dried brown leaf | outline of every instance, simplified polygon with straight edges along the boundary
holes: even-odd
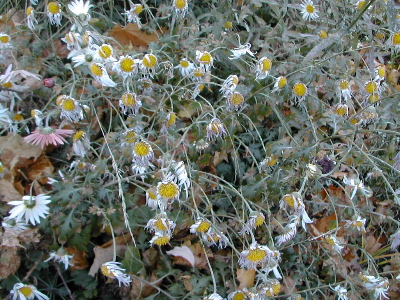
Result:
[[[85,252],[77,250],[77,249],[69,247],[65,248],[65,249],[69,255],[73,255],[72,259],[70,261],[72,265],[70,268],[71,271],[78,270],[86,269],[88,266],[87,255]]]
[[[48,180],[47,176],[52,175],[54,172],[54,168],[47,156],[41,156],[32,164],[26,172],[30,180],[35,181],[37,181],[42,184],[47,184]]]
[[[0,179],[0,198],[3,202],[7,202],[15,200],[21,200],[22,196],[22,194],[17,191],[14,186],[13,183],[4,179]]]
[[[140,29],[137,24],[129,23],[124,27],[117,25],[110,31],[109,36],[113,38],[119,42],[123,46],[127,46],[131,45],[136,46],[142,46],[147,47],[149,43],[154,42],[158,40],[157,34],[147,34]]]
[[[21,259],[19,255],[18,256],[18,251],[16,247],[5,247],[0,250],[0,278],[5,279],[10,275],[14,274],[18,269],[20,265]]]
[[[250,288],[254,286],[255,272],[255,270],[254,269],[248,270],[242,269],[238,269],[237,272],[237,279],[239,282],[240,283],[238,289],[240,290],[244,288]]]
[[[158,290],[153,286],[160,286],[162,281],[162,280],[157,281],[157,277],[155,273],[156,272],[153,272],[150,277],[147,281],[153,284],[148,284],[144,282],[139,279],[133,279],[131,286],[132,287],[130,293],[131,299],[142,299],[151,295],[155,294]],[[145,277],[141,275],[139,278],[145,279]]]
[[[193,253],[190,248],[186,246],[181,246],[183,247],[176,247],[172,250],[165,252],[169,255],[175,256],[174,257],[174,262],[177,263],[178,260],[179,261],[179,264],[187,265],[187,263],[183,262],[182,264],[181,260],[176,259],[175,261],[175,258],[182,258],[188,262],[190,266],[194,267],[195,265],[195,258]]]

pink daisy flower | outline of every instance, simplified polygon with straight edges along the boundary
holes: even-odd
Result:
[[[49,126],[47,127],[38,128],[29,135],[24,138],[25,142],[30,143],[35,145],[39,145],[43,148],[51,143],[55,146],[61,145],[68,142],[62,137],[67,137],[72,135],[75,131],[68,129],[57,129]]]

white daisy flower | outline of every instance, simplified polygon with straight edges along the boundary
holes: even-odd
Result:
[[[274,251],[267,247],[268,246],[259,245],[255,242],[253,242],[248,250],[244,250],[240,253],[239,262],[240,268],[251,269],[256,269],[258,265],[262,264],[272,258],[279,260],[280,256],[279,251]]]
[[[113,56],[113,51],[114,53],[113,47],[109,44],[103,44],[100,46],[95,45],[95,51],[94,58],[96,61],[107,62],[115,62],[116,60]]]
[[[151,162],[154,158],[154,153],[152,148],[150,144],[143,140],[135,143],[132,150],[133,158],[133,162],[137,165],[143,167],[148,167],[150,164],[150,160]]]
[[[392,50],[396,53],[400,52],[400,31],[397,31],[392,33],[389,39],[389,46],[394,49]]]
[[[13,289],[10,293],[12,296],[12,300],[32,300],[36,298],[36,299],[43,300],[49,300],[49,297],[42,293],[37,290],[37,288],[33,285],[26,285],[22,283],[16,283],[13,288]]]
[[[83,27],[87,26],[89,21],[90,21],[91,17],[89,13],[90,8],[94,6],[90,4],[90,1],[85,2],[85,4],[83,0],[75,0],[69,4],[68,3],[68,7],[70,10],[74,15],[74,21],[70,31],[74,31],[76,27],[79,33],[83,31]]]
[[[210,230],[212,225],[211,222],[206,219],[202,218],[198,218],[196,223],[190,226],[190,233],[199,235],[200,234],[206,233]]]
[[[89,67],[90,70],[93,77],[100,83],[104,86],[109,87],[114,87],[117,85],[116,84],[109,76],[106,69],[103,64],[97,63],[92,63]]]
[[[38,24],[38,22],[36,18],[35,17],[35,11],[33,7],[32,6],[28,6],[25,11],[26,15],[26,22],[29,29],[33,30],[35,28],[35,24]]]
[[[278,92],[282,90],[287,84],[287,78],[285,77],[281,76],[277,78],[276,79],[272,92]]]
[[[239,82],[238,76],[234,75],[229,75],[223,83],[221,89],[220,88],[220,93],[221,93],[226,97],[233,92],[236,88]]]
[[[127,22],[133,23],[137,23],[139,28],[141,28],[141,23],[139,15],[143,10],[143,6],[140,4],[134,4],[130,1],[129,1],[131,9],[128,11],[127,11],[124,13],[127,17]]]
[[[49,18],[51,24],[54,25],[60,26],[61,24],[62,15],[61,14],[61,6],[58,2],[54,1],[51,1],[47,6],[47,14]]]
[[[23,196],[22,200],[12,201],[8,202],[9,205],[14,205],[15,207],[9,212],[10,214],[9,218],[11,219],[15,218],[17,222],[21,220],[25,216],[25,222],[28,223],[28,220],[33,226],[40,223],[40,218],[45,218],[45,214],[49,214],[49,209],[47,205],[52,201],[47,199],[51,197],[43,195],[45,194],[41,194],[37,196]]]
[[[366,197],[368,198],[372,196],[372,191],[364,186],[363,181],[357,178],[347,178],[346,174],[343,179],[343,182],[344,184],[353,188],[352,195],[351,193],[350,199],[353,199],[356,194],[358,190]]]
[[[350,100],[352,95],[350,88],[351,89],[349,82],[346,80],[344,79],[339,81],[338,85],[341,96],[343,97],[346,102]]]
[[[15,220],[16,219],[10,219],[9,217],[5,217],[3,220],[2,225],[3,228],[8,228],[13,230],[17,232],[20,231],[26,230],[28,225],[24,222]]]
[[[297,232],[297,226],[299,223],[299,218],[297,215],[294,220],[286,225],[283,230],[283,233],[277,236],[276,239],[276,246],[280,246],[285,243],[286,243],[291,240],[296,236]]]
[[[316,7],[311,0],[306,0],[305,2],[304,0],[301,6],[301,12],[303,19],[308,20],[306,21],[315,20],[318,18],[318,11],[316,8]]]
[[[346,221],[345,227],[350,227],[356,229],[361,232],[365,232],[366,231],[365,228],[366,219],[359,216],[357,216],[357,219],[353,221],[347,220]]]
[[[124,114],[127,114],[128,112],[132,114],[137,114],[139,110],[142,105],[142,103],[138,96],[135,93],[131,92],[128,92],[124,93],[119,101],[119,105],[123,111]]]
[[[166,176],[165,175],[165,180],[169,181],[173,181],[179,185],[179,187],[183,187],[187,191],[190,186],[190,180],[186,171],[185,165],[183,161],[177,162],[173,161],[171,164],[170,169]]]
[[[206,129],[207,133],[207,140],[213,140],[219,137],[224,138],[227,134],[224,124],[217,118],[213,118],[209,124],[208,124]]]
[[[219,249],[227,248],[226,247],[229,243],[229,241],[227,237],[221,232],[217,232],[214,228],[209,228],[211,229],[206,232],[201,234],[201,237],[204,242],[206,246],[210,247],[215,245],[216,247],[217,245]]]
[[[394,252],[396,249],[400,244],[400,229],[398,229],[396,233],[395,233],[390,236],[391,244],[391,248]]]
[[[57,99],[58,105],[61,109],[61,113],[60,116],[61,118],[65,118],[69,120],[74,123],[79,121],[79,120],[83,119],[83,114],[82,109],[78,102],[73,98],[65,95],[63,95]]]
[[[165,210],[170,203],[174,202],[174,200],[179,199],[180,191],[179,187],[175,182],[171,181],[164,180],[164,181],[158,183],[156,188],[157,192],[157,196],[158,204],[161,210]]]
[[[102,265],[100,269],[101,269],[102,274],[108,278],[113,279],[117,279],[118,281],[119,286],[121,286],[121,283],[126,286],[129,286],[132,281],[132,280],[129,275],[125,274],[125,269],[120,268],[119,265],[122,263],[114,262],[107,262]]]
[[[256,79],[262,79],[266,78],[271,70],[272,66],[272,61],[266,57],[262,57],[257,63],[256,68]]]
[[[168,244],[171,238],[171,234],[170,234],[167,232],[156,232],[152,239],[151,238],[150,242],[149,242],[151,246],[156,245],[160,246],[164,246],[164,245]]]
[[[151,54],[146,54],[141,61],[140,66],[141,71],[142,71],[144,76],[149,75],[151,78],[154,75],[156,66],[158,61],[156,56],[150,53]]]
[[[158,208],[157,191],[155,187],[152,187],[146,190],[146,205],[150,207],[154,210]]]
[[[182,58],[178,66],[174,67],[177,68],[178,68],[180,72],[183,77],[190,76],[195,68],[196,68],[194,64],[187,59],[186,58]]]
[[[341,253],[341,251],[344,247],[340,245],[338,241],[335,236],[331,235],[327,235],[326,237],[325,235],[325,240],[328,244],[332,246],[332,249],[339,253]]]
[[[232,54],[229,58],[230,59],[237,59],[241,56],[246,54],[246,53],[253,57],[254,57],[254,53],[250,50],[251,46],[251,44],[249,43],[245,43],[247,44],[241,45],[237,48],[235,48],[231,50]]]
[[[201,51],[197,50],[196,53],[196,58],[202,67],[205,71],[206,73],[213,65],[213,58],[209,52],[205,51]]]
[[[175,12],[178,16],[183,18],[188,10],[188,0],[173,0],[173,7],[174,5]]]
[[[138,70],[138,66],[140,62],[138,59],[133,59],[131,56],[127,55],[126,56],[122,56],[118,61],[114,63],[113,69],[121,75],[122,75],[124,79],[135,74],[137,74]]]
[[[82,157],[84,157],[85,156],[90,145],[89,137],[88,136],[84,131],[80,130],[73,135],[73,148],[75,155]]]
[[[70,263],[70,259],[74,256],[73,255],[69,255],[63,247],[62,247],[57,250],[58,251],[53,251],[49,253],[50,257],[46,260],[43,262],[47,262],[51,260],[52,260],[56,262],[64,264],[66,271],[68,268],[68,266],[72,266],[74,265]]]
[[[166,213],[162,213],[149,220],[145,228],[146,229],[153,233],[158,233],[156,232],[162,233],[166,233],[170,235],[171,235],[176,225],[173,221],[169,219]]]
[[[11,39],[9,35],[3,32],[0,32],[0,49],[10,48],[11,46],[10,41]]]
[[[222,298],[218,293],[214,293],[210,295],[203,298],[203,300],[224,300],[224,298]]]
[[[348,300],[347,293],[347,289],[341,286],[342,285],[338,285],[334,288],[331,287],[332,290],[335,291],[338,297],[338,300]]]

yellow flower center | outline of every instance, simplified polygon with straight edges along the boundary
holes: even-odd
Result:
[[[267,160],[266,165],[270,167],[275,165],[277,162],[278,161],[276,157],[273,156],[271,157]]]
[[[56,2],[52,1],[54,2],[50,2],[47,7],[48,12],[49,12],[54,15],[59,13],[60,11],[60,5]]]
[[[13,86],[14,85],[10,82],[4,82],[6,83],[2,83],[1,85],[6,88],[11,89]]]
[[[272,61],[270,59],[266,58],[261,61],[261,71],[263,72],[267,72],[271,69],[272,65]]]
[[[0,173],[3,173],[5,169],[3,165],[0,163]]]
[[[217,243],[220,239],[220,236],[217,234],[214,233],[210,235],[207,235],[207,239],[209,242],[213,242]]]
[[[239,82],[239,80],[238,76],[234,75],[231,77],[231,82],[235,85],[237,85]]]
[[[97,64],[91,64],[90,67],[90,69],[93,75],[99,77],[101,77],[103,74],[103,68]]]
[[[143,8],[141,4],[137,5],[136,6],[134,9],[134,13],[138,15],[139,14],[142,12]]]
[[[314,13],[315,9],[313,5],[309,4],[308,5],[307,4],[305,8],[307,12],[307,13],[311,14]]]
[[[128,143],[133,143],[136,139],[136,135],[135,131],[132,130],[132,131],[127,132],[125,135],[125,141]]]
[[[154,224],[154,227],[158,230],[164,230],[164,231],[168,229],[163,222],[162,219],[158,219]]]
[[[181,60],[180,62],[180,66],[183,68],[185,68],[189,67],[190,64],[189,61],[185,60]]]
[[[328,38],[327,37],[327,32],[325,30],[321,30],[318,34],[319,38],[324,39]]]
[[[10,38],[8,35],[1,35],[0,38],[0,42],[5,44],[9,42]]]
[[[377,75],[381,78],[385,78],[386,72],[385,68],[386,67],[382,66],[378,68],[377,71]]]
[[[104,59],[108,58],[112,55],[113,51],[111,46],[109,45],[103,44],[105,45],[102,45],[99,49],[99,53],[100,57],[102,57]]]
[[[294,197],[290,195],[287,195],[283,197],[283,200],[292,208],[294,208],[295,204],[294,206],[295,202]]]
[[[287,79],[285,77],[281,77],[278,82],[278,88],[281,89],[285,87],[287,83]]]
[[[21,292],[25,297],[31,297],[33,294],[33,289],[29,286],[24,286],[17,291]]]
[[[400,32],[397,32],[393,34],[392,41],[393,45],[397,46],[400,45]]]
[[[270,297],[272,297],[280,293],[281,288],[281,284],[279,283],[274,283],[273,285],[272,283],[271,289],[272,287],[272,291],[270,290],[267,291],[266,295]]]
[[[156,200],[157,198],[157,197],[156,193],[152,190],[154,188],[151,188],[147,190],[147,193],[150,199],[152,200]]]
[[[349,87],[349,82],[346,80],[342,80],[339,82],[339,86],[341,90],[347,90]]]
[[[267,255],[265,251],[261,249],[257,248],[255,249],[249,250],[249,254],[246,257],[249,261],[259,263],[257,262],[261,262],[266,256]]]
[[[255,219],[255,227],[257,227],[261,226],[264,222],[265,218],[263,214],[260,213],[259,215],[258,213]]]
[[[204,233],[208,231],[211,226],[211,223],[207,221],[202,221],[198,226],[196,229],[196,231],[200,233]]]
[[[17,121],[21,121],[24,120],[23,116],[22,115],[17,113],[17,115],[16,113],[13,117],[13,120]]]
[[[374,103],[378,101],[379,99],[379,95],[375,93],[376,94],[371,94],[369,98],[369,101],[372,103]]]
[[[199,68],[197,68],[193,70],[193,75],[196,77],[202,77],[204,75],[203,71]]]
[[[168,244],[170,240],[170,236],[162,236],[164,237],[159,237],[156,239],[155,239],[153,243],[159,246],[162,246]]]
[[[162,183],[158,185],[157,189],[158,195],[165,199],[172,199],[179,195],[179,189],[177,185],[173,182],[165,182],[167,183]]]
[[[74,135],[73,137],[73,141],[77,141],[82,139],[85,135],[85,132],[80,130],[81,131],[77,131]]]
[[[307,92],[307,86],[306,88],[305,84],[301,83],[296,83],[293,87],[293,92],[296,96],[301,97],[303,97]]]
[[[103,275],[109,278],[113,278],[111,279],[115,278],[115,276],[113,272],[109,270],[107,266],[103,265],[101,267],[101,271]]]
[[[241,105],[244,101],[244,97],[238,92],[234,92],[231,97],[230,100],[231,104],[234,106],[236,106]]]
[[[356,225],[353,227],[359,228],[357,227],[361,227],[365,224],[363,222],[359,221],[355,221],[354,225],[355,224]]]
[[[137,103],[136,96],[132,93],[124,93],[122,97],[121,98],[122,103],[127,107],[132,107],[136,105]]]
[[[146,142],[142,141],[135,144],[133,149],[134,153],[138,156],[144,157],[150,154],[152,149],[151,150],[151,146]]]
[[[211,64],[212,60],[212,57],[210,53],[206,52],[205,52],[200,56],[199,61],[201,64],[205,64],[206,65]]]
[[[334,112],[336,115],[341,116],[346,115],[348,113],[348,109],[347,105],[341,104],[340,104],[335,108]]]
[[[65,98],[62,102],[62,108],[67,111],[71,111],[75,110],[76,107],[75,102],[74,100],[69,98]]]
[[[156,66],[157,62],[157,57],[152,54],[146,54],[143,59],[142,62],[143,65],[147,68],[154,68]]]
[[[333,246],[337,245],[336,244],[333,238],[328,236],[329,237],[325,237],[326,242],[329,244]]]
[[[76,42],[77,42],[77,38],[76,38],[75,34],[70,32],[71,33],[67,33],[64,38],[68,44],[72,44]]]
[[[365,2],[366,1],[362,0],[357,3],[357,7],[359,10],[362,9],[365,3]]]
[[[376,82],[372,81],[368,82],[365,86],[365,91],[370,94],[374,94],[378,90],[378,86]]]
[[[174,123],[175,125],[176,118],[176,114],[174,112],[170,112],[172,113],[169,113],[167,117],[167,121],[166,126],[169,127],[173,125]]]
[[[231,21],[226,21],[224,24],[224,28],[226,29],[230,29],[234,26],[233,25]]]
[[[380,32],[376,34],[376,38],[380,40],[383,40],[385,38],[385,34],[381,32]]]
[[[133,59],[129,57],[125,57],[121,59],[119,65],[120,65],[120,69],[124,72],[130,72],[134,71],[136,67]]]
[[[174,3],[175,8],[181,10],[185,9],[187,6],[188,5],[187,0],[175,0]]]
[[[34,12],[34,10],[32,6],[30,6],[26,8],[26,15],[29,16]]]

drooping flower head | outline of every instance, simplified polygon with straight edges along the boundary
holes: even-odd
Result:
[[[127,11],[124,13],[127,17],[127,22],[132,23],[136,23],[140,29],[141,26],[141,23],[139,15],[143,10],[143,6],[140,4],[134,4],[130,1],[129,1],[131,9],[128,11]]]
[[[219,137],[224,138],[227,134],[224,124],[217,118],[213,118],[209,124],[208,124],[206,129],[207,131],[207,140],[213,140]]]
[[[187,59],[186,58],[182,58],[178,66],[177,66],[174,68],[179,68],[179,70],[182,76],[185,77],[191,75],[194,69],[195,69],[195,65]]]
[[[82,119],[83,119],[83,115],[81,106],[79,104],[74,98],[64,95],[57,97],[57,104],[61,109],[61,113],[60,118],[65,118],[71,121],[72,122],[77,122]]]
[[[68,268],[68,266],[73,266],[70,261],[72,259],[73,255],[69,255],[63,247],[62,247],[57,250],[58,251],[53,251],[49,253],[50,257],[46,260],[43,262],[47,262],[51,260],[52,260],[56,262],[64,264],[66,271]]]
[[[153,233],[167,233],[171,235],[176,225],[173,221],[169,219],[166,213],[162,213],[149,220],[145,228],[146,229]]]
[[[129,275],[125,274],[125,270],[118,266],[121,264],[117,262],[107,262],[102,265],[100,269],[103,275],[111,279],[117,279],[118,281],[119,286],[121,286],[121,283],[126,286],[129,286],[132,280]]]
[[[116,85],[116,83],[110,78],[104,65],[99,63],[93,63],[91,64],[90,64],[89,68],[94,79],[95,79],[102,85],[108,87],[115,87]]]
[[[33,30],[35,28],[35,24],[38,24],[38,22],[36,18],[35,17],[35,11],[33,7],[32,6],[28,6],[25,11],[26,17],[26,22],[29,29]]]
[[[139,60],[135,59],[128,55],[124,56],[121,56],[119,60],[118,61],[114,63],[114,70],[124,77],[125,78],[126,78],[135,74],[138,72],[138,66]]]
[[[60,26],[61,24],[62,15],[61,12],[61,4],[55,1],[51,1],[47,6],[47,14],[49,18],[51,24],[54,25]]]
[[[268,246],[258,245],[255,241],[250,247],[248,250],[243,250],[240,254],[239,260],[239,264],[241,268],[250,269],[256,269],[258,265],[260,265],[265,262],[269,259],[274,258],[278,259],[280,257],[280,253],[278,251],[274,251],[267,247]]]
[[[398,32],[393,32],[390,38],[390,47],[392,47],[395,53],[399,52],[400,50],[400,31],[396,31]]]
[[[205,51],[201,51],[197,50],[196,53],[196,58],[201,66],[205,71],[206,73],[213,65],[213,58],[209,52]]]
[[[224,81],[220,90],[220,94],[221,92],[225,97],[232,93],[236,88],[239,82],[239,80],[238,76],[234,75],[229,75],[225,81]]]
[[[188,10],[188,0],[173,0],[173,4],[175,11],[176,14],[181,17],[184,18]]]
[[[11,46],[10,41],[11,39],[9,35],[3,32],[0,32],[0,49],[10,48],[9,47]]]
[[[287,78],[282,76],[281,76],[277,78],[274,85],[272,92],[278,92],[282,90],[287,84]]]
[[[266,57],[262,57],[257,63],[256,68],[256,79],[263,79],[267,77],[272,67],[272,60]]]
[[[227,108],[229,110],[239,110],[244,104],[245,99],[244,99],[243,95],[239,92],[235,91],[226,96]]]
[[[154,245],[163,246],[167,244],[168,244],[171,239],[171,235],[166,232],[156,232],[152,239],[150,241],[150,245]]]
[[[150,164],[150,160],[151,162],[154,158],[154,153],[152,148],[150,144],[143,140],[135,143],[133,147],[133,161],[138,165],[144,167],[148,167]]]
[[[190,228],[190,232],[193,234],[200,234],[205,233],[209,231],[211,227],[211,222],[206,219],[202,218],[199,218],[196,223],[191,226]]]
[[[232,49],[231,52],[232,53],[229,59],[237,59],[243,55],[247,54],[246,53],[254,57],[254,53],[250,50],[251,46],[251,44],[249,43],[245,43],[247,44],[241,45],[237,48]]]
[[[131,92],[127,92],[122,95],[122,96],[119,102],[119,104],[124,114],[127,114],[128,112],[132,114],[137,114],[139,109],[142,105],[141,101],[135,93]]]
[[[40,223],[40,218],[45,218],[45,215],[49,214],[49,207],[46,205],[52,202],[49,200],[50,196],[45,196],[44,194],[40,194],[36,196],[23,196],[21,200],[11,201],[7,204],[15,206],[9,213],[10,214],[9,219],[16,219],[17,222],[24,218],[26,223],[30,222],[34,226]]]
[[[307,86],[304,83],[298,82],[294,84],[292,89],[293,95],[293,96],[297,102],[302,102],[305,98],[307,94],[308,88],[307,90]]]
[[[84,27],[88,25],[88,23],[91,19],[91,17],[89,11],[91,7],[93,7],[94,6],[90,4],[90,1],[83,2],[85,1],[83,0],[75,0],[68,4],[69,11],[70,10],[74,15],[74,20],[73,24],[71,28],[71,32],[75,30],[75,28],[79,31],[77,32],[82,32]]]
[[[36,298],[40,300],[49,300],[49,297],[42,293],[37,290],[37,288],[33,285],[28,285],[21,283],[16,283],[13,288],[13,289],[10,293],[12,296],[12,300],[32,300]]]
[[[140,65],[140,68],[144,75],[150,75],[150,77],[153,77],[155,70],[158,61],[156,56],[150,53],[151,54],[146,54],[143,58]]]

